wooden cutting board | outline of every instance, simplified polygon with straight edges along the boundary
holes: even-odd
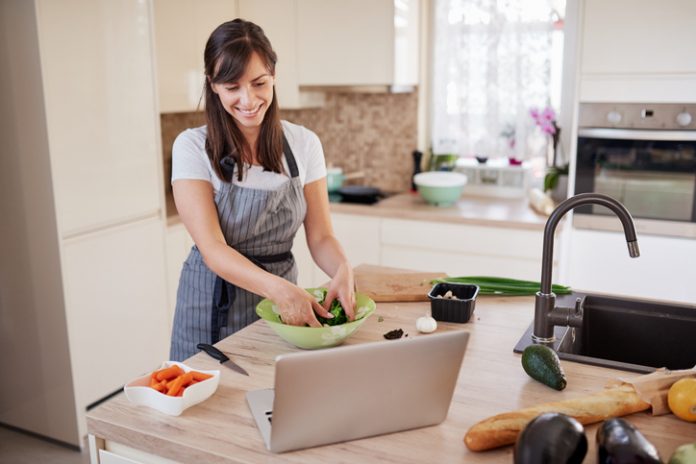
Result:
[[[448,276],[444,273],[420,272],[402,269],[368,265],[360,265],[354,269],[354,276],[357,291],[364,293],[377,302],[395,302],[428,301],[427,295],[433,286],[430,282],[434,279]]]

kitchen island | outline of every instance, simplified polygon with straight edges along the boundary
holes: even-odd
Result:
[[[132,406],[121,393],[90,411],[87,416],[93,462],[110,463],[154,462],[213,463],[313,463],[340,462],[353,463],[376,462],[411,463],[512,463],[512,447],[478,453],[470,452],[461,440],[470,426],[491,415],[546,402],[572,398],[602,389],[609,380],[618,377],[630,378],[638,374],[562,361],[568,380],[568,387],[559,393],[529,378],[520,366],[520,356],[511,350],[532,320],[533,297],[484,297],[478,298],[472,318],[467,324],[439,323],[437,331],[466,330],[471,335],[448,416],[441,425],[276,455],[267,451],[246,403],[246,391],[273,387],[274,360],[277,355],[298,350],[278,337],[263,321],[258,321],[216,345],[248,371],[251,376],[245,377],[223,367],[207,355],[199,353],[185,362],[197,369],[221,369],[221,381],[216,393],[206,401],[187,410],[179,417],[168,416],[147,408]],[[376,311],[345,344],[370,342],[399,343],[399,340],[384,341],[383,333],[401,327],[410,337],[421,336],[415,329],[415,319],[429,312],[429,302],[410,303],[378,303]],[[655,417],[646,412],[627,416],[657,448],[666,461],[677,446],[696,441],[696,423],[687,423],[671,415]],[[589,449],[585,462],[592,463],[596,461],[595,424],[586,427]],[[97,461],[100,449],[104,459]]]

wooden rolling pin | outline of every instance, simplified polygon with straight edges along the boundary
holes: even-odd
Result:
[[[545,403],[537,406],[497,415],[486,419],[476,424],[470,428],[464,437],[465,444],[471,451],[483,451],[506,445],[514,444],[518,435],[530,421],[542,413],[551,412],[563,413],[576,419],[583,424],[595,423],[609,418],[623,416],[649,409],[650,404],[640,399],[632,385],[625,384],[582,397],[557,402]]]

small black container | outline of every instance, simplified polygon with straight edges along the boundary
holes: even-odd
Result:
[[[431,290],[427,297],[431,300],[431,313],[433,318],[439,321],[463,323],[468,322],[475,308],[475,300],[480,288],[475,285],[451,283],[437,283]],[[449,290],[458,299],[450,299],[442,298]]]

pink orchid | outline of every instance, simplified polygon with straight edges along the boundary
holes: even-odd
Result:
[[[542,117],[547,121],[555,121],[556,117],[555,111],[551,107],[547,107],[543,110]]]

